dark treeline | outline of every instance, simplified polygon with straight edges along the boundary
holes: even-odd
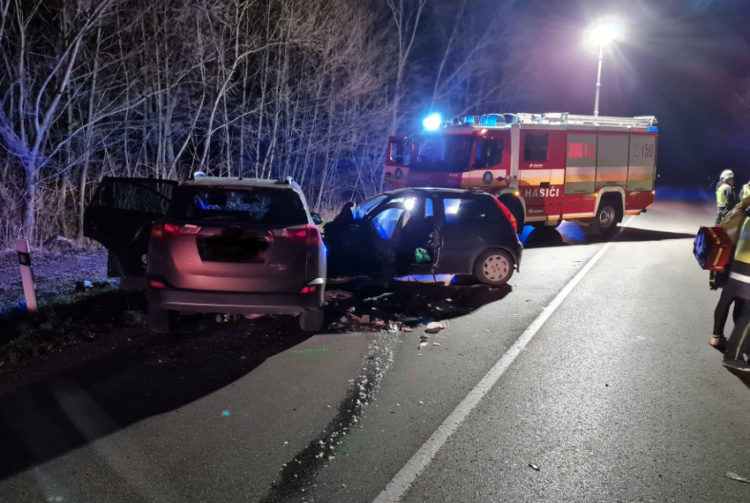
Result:
[[[503,74],[504,64],[514,64],[513,76],[522,75],[523,62],[501,63],[508,40],[504,31],[513,1],[485,0],[0,0],[0,247],[8,246],[13,238],[28,237],[37,245],[54,235],[81,238],[83,209],[98,181],[105,176],[151,176],[183,180],[199,169],[211,174],[270,178],[291,176],[302,185],[313,208],[329,210],[344,202],[378,192],[387,135],[412,132],[419,116],[433,107],[459,114],[501,109],[518,82]]]

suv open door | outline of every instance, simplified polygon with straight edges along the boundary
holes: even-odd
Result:
[[[105,177],[98,186],[84,214],[84,235],[101,243],[109,252],[108,275],[122,277],[121,286],[126,287],[139,286],[145,276],[145,258],[148,248],[151,223],[166,214],[178,181],[147,178],[135,178]]]

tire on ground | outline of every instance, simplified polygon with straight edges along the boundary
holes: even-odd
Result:
[[[615,232],[617,225],[622,219],[623,211],[621,202],[619,196],[613,195],[604,196],[599,204],[597,212],[591,225],[591,230],[595,233],[600,235],[609,236]]]
[[[175,323],[177,315],[174,311],[153,308],[149,305],[147,317],[147,320],[152,330],[157,333],[169,333],[173,331],[175,327]]]
[[[512,276],[514,268],[514,260],[508,252],[500,249],[491,249],[483,252],[478,258],[474,267],[474,275],[479,282],[497,286],[506,284]]]
[[[324,311],[321,309],[305,310],[299,317],[299,326],[302,331],[307,332],[318,332],[322,329],[324,320]]]
[[[525,218],[523,205],[519,199],[512,194],[503,194],[498,197],[499,201],[504,204],[513,215],[517,223],[517,232],[522,234],[525,223]]]

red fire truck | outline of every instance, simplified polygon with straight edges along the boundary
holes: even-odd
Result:
[[[390,137],[384,173],[384,186],[395,188],[414,186],[476,188],[495,194],[513,213],[519,224],[519,233],[526,223],[536,226],[556,226],[563,220],[575,220],[585,228],[601,234],[612,233],[625,214],[638,214],[653,202],[658,129],[656,118],[652,116],[626,117],[587,116],[563,113],[515,113],[472,116],[442,124],[433,131],[425,131],[411,137]]]

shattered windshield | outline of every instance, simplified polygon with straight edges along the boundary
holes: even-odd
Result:
[[[471,158],[473,141],[472,137],[462,136],[434,134],[435,135],[420,135],[407,140],[405,151],[409,154],[404,157],[404,165],[416,171],[461,172],[468,170]]]
[[[197,222],[213,220],[231,220],[240,223],[260,224],[273,227],[284,227],[307,224],[306,214],[299,196],[293,190],[261,188],[231,188],[190,186],[180,188],[170,208],[168,215],[175,218]]]

